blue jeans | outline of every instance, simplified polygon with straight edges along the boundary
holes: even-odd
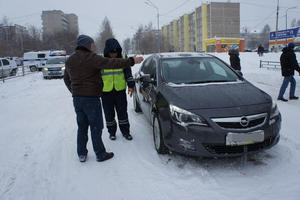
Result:
[[[103,122],[102,115],[101,102],[99,97],[73,97],[73,102],[77,118],[78,129],[77,134],[77,151],[78,155],[87,155],[88,151],[86,147],[88,140],[88,127],[90,126],[91,135],[93,147],[95,153],[98,158],[104,158],[106,155],[106,151],[102,140],[102,136]]]
[[[289,82],[291,83],[290,90],[290,94],[289,94],[290,96],[288,97],[293,97],[295,96],[295,92],[296,82],[293,76],[286,76],[286,78],[285,76],[281,87],[280,90],[278,98],[283,98],[285,92],[287,87],[288,87]]]

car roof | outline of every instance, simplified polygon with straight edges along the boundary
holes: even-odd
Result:
[[[194,57],[215,57],[211,55],[206,53],[194,52],[167,52],[165,53],[158,53],[153,55],[160,57],[158,58],[177,58]]]

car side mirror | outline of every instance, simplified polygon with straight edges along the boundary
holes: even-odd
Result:
[[[139,77],[141,82],[145,82],[150,83],[151,81],[151,79],[150,74],[143,74],[143,75]]]
[[[144,87],[148,87],[150,83],[151,84],[155,84],[156,82],[156,81],[152,79],[150,74],[143,74],[143,75],[139,77],[140,81],[143,83]]]

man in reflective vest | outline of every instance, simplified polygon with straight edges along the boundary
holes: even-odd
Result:
[[[132,140],[132,137],[130,133],[130,127],[128,119],[127,108],[126,83],[128,87],[128,93],[131,98],[135,83],[133,79],[131,69],[129,68],[124,69],[120,68],[121,69],[105,69],[101,71],[102,78],[103,84],[103,88],[102,103],[105,115],[106,123],[107,128],[110,135],[109,137],[112,141],[116,139],[117,124],[115,118],[115,111],[116,109],[118,119],[119,127],[122,134],[127,140]],[[109,38],[105,43],[104,53],[104,57],[117,58],[126,58],[125,54],[122,57],[122,49],[118,41],[113,38]]]

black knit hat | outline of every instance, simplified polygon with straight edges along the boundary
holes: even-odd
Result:
[[[77,39],[77,47],[84,47],[88,49],[92,48],[91,47],[91,44],[95,42],[94,41],[90,36],[84,35],[79,35]]]

